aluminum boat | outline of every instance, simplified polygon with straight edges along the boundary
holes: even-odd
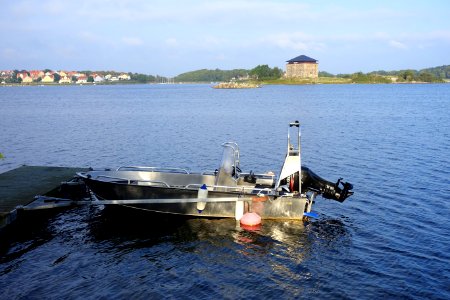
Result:
[[[311,215],[311,209],[316,195],[342,202],[349,196],[353,194],[352,185],[339,179],[335,183],[327,181],[315,174],[308,168],[301,165],[301,134],[299,121],[289,123],[287,152],[279,177],[271,172],[259,174],[241,171],[239,148],[235,142],[228,142],[223,144],[223,154],[220,166],[214,171],[199,173],[191,173],[187,169],[132,166],[120,167],[116,169],[93,170],[77,173],[85,182],[94,198],[105,205],[118,205],[155,212],[212,218],[217,217],[234,217],[237,221],[247,212],[255,212],[264,219],[300,219]]]

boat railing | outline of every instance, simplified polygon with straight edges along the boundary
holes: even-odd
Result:
[[[256,188],[249,186],[232,186],[214,185],[210,185],[206,187],[211,190],[215,190],[220,189],[225,192],[241,192],[245,194],[255,194],[259,196],[264,195],[270,195],[274,194],[274,193],[273,189],[267,188]],[[184,187],[187,189],[194,189],[199,188],[204,184],[189,184]]]
[[[225,192],[240,192],[244,194],[255,194],[259,196],[266,195],[270,195],[274,194],[274,190],[269,188],[257,188],[250,186],[235,186],[213,185],[209,185],[207,189],[214,190],[220,189]],[[111,179],[117,181],[124,181],[130,184],[134,183],[139,185],[141,183],[159,184],[163,185],[168,188],[175,187],[179,188],[192,189],[196,189],[200,188],[203,184],[190,184],[183,186],[171,186],[166,182],[158,180],[149,180],[133,179],[114,176],[102,175],[98,175],[96,179],[102,178]]]
[[[116,180],[125,181],[129,184],[131,184],[131,182],[144,183],[161,184],[167,186],[165,187],[170,187],[170,185],[163,181],[151,180],[142,180],[136,179],[124,178],[112,176],[102,175],[100,175],[96,177],[98,178],[96,179],[101,178],[113,179]]]
[[[210,175],[214,176],[217,175],[218,170],[214,170],[216,171],[205,171],[200,174],[202,175]]]
[[[181,168],[161,167],[156,167],[136,166],[122,166],[116,169],[116,171],[130,170],[139,170],[153,172],[162,172],[179,173],[190,174],[190,173],[187,169]]]

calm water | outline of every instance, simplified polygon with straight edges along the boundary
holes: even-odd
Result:
[[[320,175],[334,182],[339,176],[353,183],[356,193],[343,204],[319,198],[314,208],[321,218],[311,222],[265,222],[260,232],[249,232],[239,229],[233,220],[217,220],[149,219],[148,215],[126,213],[122,215],[97,208],[81,207],[45,216],[35,216],[26,224],[19,224],[15,230],[0,240],[0,298],[123,298],[127,299],[170,298],[325,298],[376,299],[380,297],[422,299],[450,299],[450,84],[431,85],[348,85],[270,86],[249,90],[213,90],[207,85],[157,85],[0,88],[0,150],[6,158],[0,162],[0,171],[5,171],[23,164],[33,165],[115,167],[122,165],[147,165],[173,167],[190,167],[192,171],[216,169],[221,155],[221,142],[236,141],[241,147],[241,166],[246,170],[279,172],[284,154],[288,121],[299,120],[302,124],[303,162]]]

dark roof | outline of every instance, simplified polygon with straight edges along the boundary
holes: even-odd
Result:
[[[304,55],[300,55],[300,56],[294,58],[287,61],[288,63],[299,62],[311,62],[315,63],[318,61],[314,59]]]

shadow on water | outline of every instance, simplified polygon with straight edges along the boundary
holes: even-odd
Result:
[[[44,296],[58,286],[58,282],[71,285],[70,295],[75,296],[91,295],[99,296],[106,291],[112,295],[126,287],[128,295],[152,295],[156,297],[181,295],[187,293],[200,297],[237,298],[252,296],[254,292],[271,298],[280,293],[294,297],[317,290],[317,277],[314,256],[316,252],[333,254],[350,235],[344,221],[327,219],[308,222],[264,220],[262,227],[255,231],[243,230],[234,219],[203,219],[157,214],[121,207],[100,209],[96,207],[76,207],[60,213],[28,217],[25,222],[16,224],[7,234],[1,237],[0,260],[0,275],[8,284],[5,289],[24,276],[33,278],[25,295],[45,283],[45,287],[39,295]],[[21,269],[30,270],[21,275]],[[162,286],[164,294],[157,292]],[[61,278],[73,278],[66,282]],[[134,285],[136,279],[141,285]],[[45,275],[38,270],[46,270]],[[301,290],[298,286],[307,286]]]
[[[268,252],[272,245],[283,245],[308,248],[315,240],[331,244],[349,235],[343,221],[330,219],[315,220],[310,222],[264,220],[263,225],[259,230],[250,230],[242,229],[234,219],[210,219],[153,213],[124,207],[109,207],[102,210],[96,209],[77,209],[60,212],[56,211],[27,213],[20,216],[14,224],[0,233],[0,263],[18,258],[23,254],[44,244],[52,239],[61,231],[57,223],[85,222],[86,230],[84,239],[95,243],[105,241],[136,241],[135,247],[149,247],[155,244],[166,242],[177,244],[206,241],[210,242],[229,241],[243,246],[251,252],[263,254]],[[74,221],[67,215],[76,214]]]
[[[112,241],[119,243],[123,241],[134,241],[133,247],[149,247],[161,243],[169,243],[182,246],[199,244],[206,242],[216,246],[234,247],[238,245],[242,246],[244,251],[248,250],[248,254],[267,254],[271,248],[281,245],[287,247],[302,248],[301,252],[307,252],[311,245],[318,241],[331,245],[342,240],[342,238],[347,239],[350,235],[343,221],[331,219],[316,220],[308,222],[290,220],[286,221],[272,220],[264,220],[260,229],[252,231],[241,228],[238,222],[233,219],[225,218],[195,218],[177,215],[168,215],[148,212],[125,207],[109,207],[93,215],[89,221],[89,235],[93,242]],[[188,252],[189,246],[184,248]]]
[[[8,273],[21,266],[22,256],[44,245],[54,238],[55,234],[51,229],[49,225],[49,219],[55,215],[55,211],[50,212],[46,211],[35,213],[19,212],[16,221],[0,231],[0,276]]]
[[[157,240],[165,237],[171,235],[189,219],[183,216],[173,216],[154,213],[130,208],[123,206],[118,207],[112,206],[105,208],[92,216],[89,222],[89,231],[91,236],[95,241],[99,241],[118,238],[123,239],[141,239],[151,238]]]
[[[351,237],[351,234],[348,229],[344,221],[337,219],[329,219],[325,218],[325,219],[316,220],[312,222],[307,222],[306,226],[308,234],[312,236],[313,239],[318,240],[324,241],[331,245],[336,242],[341,242],[339,241],[345,240]]]

